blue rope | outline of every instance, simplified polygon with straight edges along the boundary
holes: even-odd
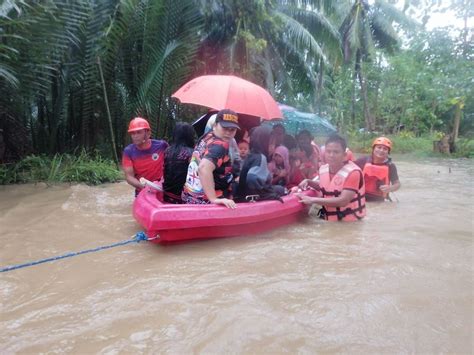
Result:
[[[31,262],[15,265],[0,268],[0,272],[6,272],[26,267],[37,265],[39,264],[57,260],[75,256],[88,253],[94,252],[119,246],[125,245],[131,243],[139,243],[140,241],[144,241],[153,240],[148,238],[144,232],[138,232],[133,238],[128,240],[108,245],[86,250],[81,251],[77,252],[70,252],[63,255],[43,259]]]

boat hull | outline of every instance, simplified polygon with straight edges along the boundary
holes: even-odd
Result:
[[[206,205],[195,205],[185,204],[179,205],[161,203],[162,195],[149,187],[145,187],[135,199],[133,206],[133,213],[136,220],[145,230],[147,236],[157,243],[168,243],[192,240],[250,235],[269,231],[282,226],[296,222],[308,214],[309,207],[299,202],[295,195],[283,196],[283,203],[275,200],[250,203],[239,203],[235,209],[229,209],[224,206],[212,204]],[[304,194],[313,194],[313,191],[305,191]]]

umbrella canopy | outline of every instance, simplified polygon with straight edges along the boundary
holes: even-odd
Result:
[[[328,120],[313,113],[301,112],[290,106],[280,104],[279,106],[282,112],[285,119],[282,123],[288,133],[295,135],[300,131],[304,129],[308,130],[310,132],[315,136],[328,136],[332,134],[337,132],[337,130]]]
[[[215,110],[230,109],[238,113],[258,117],[267,120],[284,117],[277,103],[273,98],[268,91],[253,83],[238,77],[229,75],[207,75],[195,78],[185,84],[171,96],[177,98],[182,103],[189,103],[204,106]]]

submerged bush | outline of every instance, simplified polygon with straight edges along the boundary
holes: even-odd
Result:
[[[109,182],[114,182],[121,179],[122,175],[116,164],[113,161],[105,159],[99,156],[92,156],[84,151],[78,156],[67,154],[57,154],[53,157],[41,156],[29,156],[15,164],[4,165],[0,165],[0,184],[25,183],[42,181],[49,182],[83,182],[90,185],[94,185]]]

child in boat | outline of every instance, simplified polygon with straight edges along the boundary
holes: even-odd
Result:
[[[164,201],[171,203],[182,204],[181,195],[186,178],[188,166],[192,155],[195,142],[194,141],[194,129],[189,123],[177,123],[173,132],[173,137],[172,144],[165,150],[164,167],[164,181],[163,185],[164,193]]]
[[[289,181],[287,185],[287,189],[292,189],[296,187],[295,191],[297,191],[297,187],[304,179],[304,177],[300,169],[300,165],[301,163],[300,159],[294,156],[295,155],[290,155],[289,162],[290,160],[290,168]]]
[[[316,176],[320,165],[320,159],[321,153],[318,145],[313,142],[314,137],[312,135],[308,130],[302,130],[297,134],[296,139],[297,143],[300,153],[299,157],[302,163],[300,167],[305,178],[310,178]]]
[[[275,148],[273,155],[272,160],[268,165],[269,170],[272,175],[272,185],[277,185],[286,186],[289,181],[290,168],[289,159],[289,151],[285,146],[281,145]]]
[[[232,183],[232,193],[234,196],[238,188],[238,185],[240,177],[240,173],[242,169],[245,160],[249,153],[249,144],[248,140],[244,139],[238,142],[239,159],[233,166],[234,181]],[[238,172],[238,175],[235,173]],[[236,166],[237,164],[238,162],[238,166]]]
[[[249,153],[249,142],[246,140],[241,140],[238,144],[240,158],[243,166],[243,162],[248,155]]]

